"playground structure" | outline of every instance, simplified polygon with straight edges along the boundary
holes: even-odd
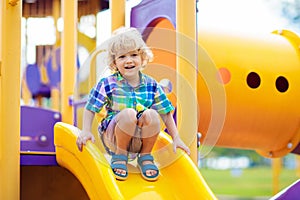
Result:
[[[76,36],[77,10],[78,2],[61,0],[62,15],[66,21],[61,41],[61,112],[20,106],[20,85],[15,83],[20,82],[20,57],[15,58],[15,55],[20,55],[20,42],[14,38],[20,38],[19,30],[21,17],[22,1],[1,1],[2,22],[0,44],[1,89],[0,100],[1,105],[0,160],[1,165],[0,172],[1,176],[0,195],[1,199],[19,199],[20,169],[22,174],[21,191],[23,198],[34,194],[37,199],[45,194],[40,194],[34,189],[41,183],[51,187],[58,195],[47,193],[49,198],[64,198],[63,193],[74,193],[72,198],[111,199],[162,199],[196,197],[216,199],[212,193],[194,164],[197,159],[197,131],[202,132],[201,143],[209,146],[201,150],[203,154],[207,154],[213,145],[257,150],[261,155],[272,158],[281,157],[291,152],[299,154],[299,125],[298,118],[300,111],[297,105],[299,80],[297,76],[299,72],[299,39],[297,35],[284,30],[253,38],[199,30],[198,39],[199,47],[196,42],[195,2],[171,1],[143,1],[132,9],[132,18],[131,25],[139,28],[147,40],[148,46],[155,47],[154,52],[157,58],[145,71],[158,79],[167,78],[172,82],[176,94],[178,126],[182,137],[189,144],[192,151],[191,159],[180,151],[170,159],[169,149],[170,139],[163,132],[153,152],[163,149],[161,158],[157,158],[161,168],[162,177],[157,183],[144,182],[133,168],[128,181],[124,182],[115,181],[101,147],[89,143],[81,154],[77,149],[74,141],[79,130],[73,126],[76,101],[70,102],[70,96],[74,93],[75,77],[69,74],[76,74]],[[124,25],[125,1],[110,1],[112,16],[112,30]],[[28,118],[25,112],[36,113],[34,118]],[[52,175],[64,177],[55,181],[51,180]],[[63,185],[72,182],[69,190]],[[178,170],[185,176],[175,175]],[[53,5],[59,6],[58,1],[53,1]],[[188,188],[183,184],[190,183]],[[41,116],[47,116],[45,121]],[[27,117],[20,117],[19,113]],[[42,130],[44,134],[37,134]],[[164,41],[160,38],[169,38]],[[161,66],[156,69],[154,65]],[[21,146],[17,141],[21,141]]]

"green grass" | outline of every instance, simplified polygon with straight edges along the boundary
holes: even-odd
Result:
[[[213,192],[216,196],[221,195],[227,195],[245,198],[251,198],[260,196],[269,197],[273,196],[273,181],[272,168],[262,167],[257,167],[255,168],[250,168],[242,170],[241,176],[233,176],[230,170],[219,170],[207,169],[201,168],[200,171],[209,186]],[[291,184],[300,178],[296,176],[296,170],[282,169],[279,178],[279,191]]]

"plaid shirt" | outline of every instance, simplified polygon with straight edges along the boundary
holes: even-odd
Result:
[[[104,131],[113,117],[124,108],[132,108],[136,110],[141,110],[136,108],[141,106],[145,109],[150,108],[156,110],[160,114],[166,114],[175,109],[174,108],[171,103],[166,96],[163,90],[159,84],[152,78],[140,72],[140,85],[136,87],[129,85],[119,72],[113,74],[100,80],[91,91],[86,105],[86,109],[94,112],[99,113],[104,106],[107,111],[107,115],[101,122],[101,130]]]

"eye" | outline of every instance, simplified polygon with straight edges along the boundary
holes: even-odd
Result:
[[[125,55],[120,55],[122,56],[117,57],[117,59],[121,59],[125,58]]]
[[[135,57],[139,55],[138,53],[134,53],[130,55],[133,57]]]

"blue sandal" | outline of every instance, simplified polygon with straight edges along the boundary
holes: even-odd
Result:
[[[159,170],[155,164],[154,163],[154,159],[152,155],[151,154],[147,154],[138,157],[138,165],[140,169],[142,177],[146,180],[149,181],[156,181],[158,179],[159,175]],[[156,174],[152,176],[148,176],[146,173],[147,170],[155,170],[157,172]],[[152,164],[143,164],[144,161],[151,161],[152,163]]]
[[[120,154],[114,154],[113,156],[112,154],[111,162],[111,166],[112,170],[115,175],[117,180],[126,180],[128,176],[128,171],[127,167],[128,157],[126,155]],[[123,175],[123,174],[116,173],[115,169],[121,169],[126,171],[126,174]],[[114,162],[118,162],[121,161],[125,161],[126,163],[127,164],[116,163]]]

